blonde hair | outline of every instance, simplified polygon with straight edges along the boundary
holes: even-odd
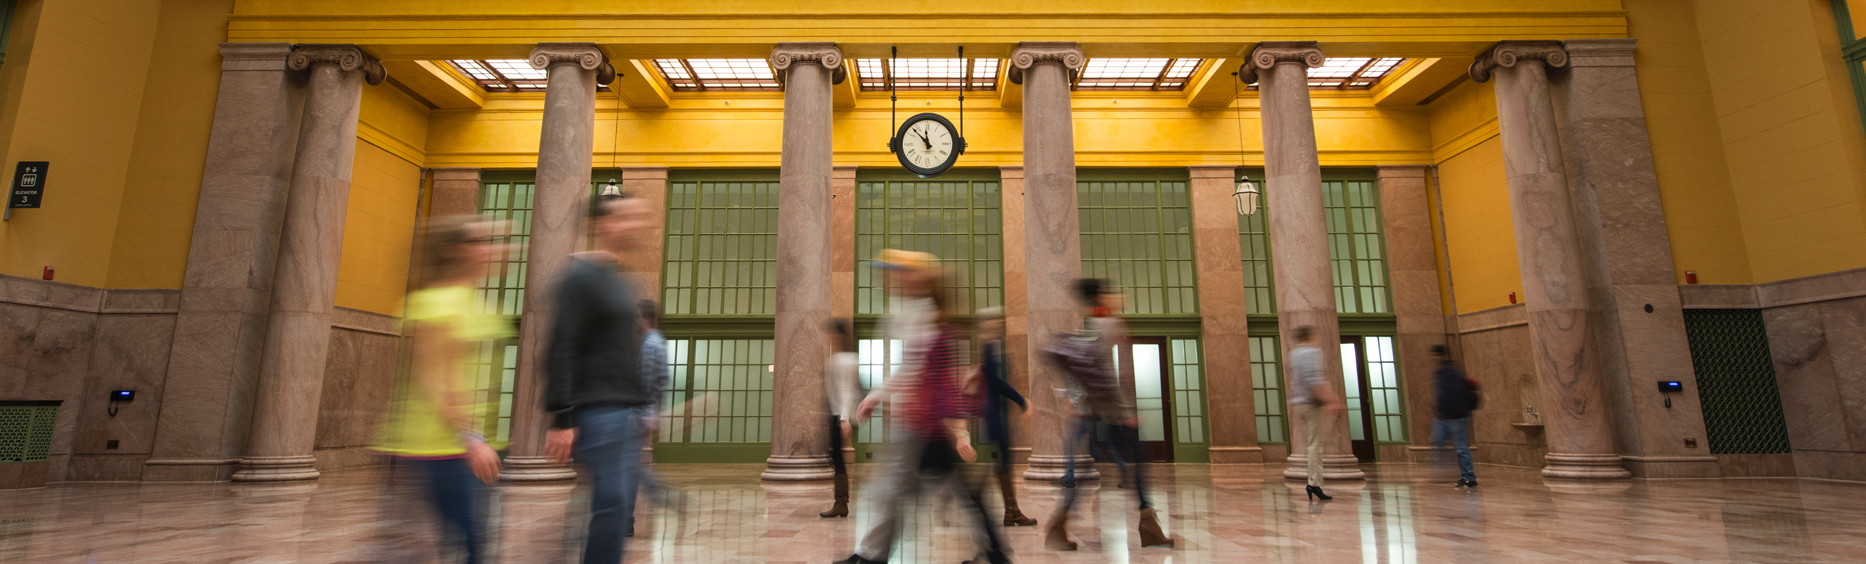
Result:
[[[469,242],[477,235],[491,236],[493,223],[479,215],[458,215],[430,219],[422,235],[422,247],[420,261],[420,286],[425,288],[454,277],[461,266],[461,261],[449,251],[458,246]]]

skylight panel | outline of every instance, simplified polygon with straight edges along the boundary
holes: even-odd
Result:
[[[1075,88],[1079,90],[1178,90],[1183,89],[1188,78],[1203,63],[1203,59],[1145,58],[1090,58],[1078,76]]]
[[[548,82],[548,71],[531,68],[528,61],[523,59],[499,59],[489,60],[457,59],[446,61],[452,66],[489,92],[543,92]],[[598,91],[608,91],[607,85],[598,85]]]
[[[871,58],[855,60],[855,66],[862,90],[883,91],[889,88],[888,80],[892,77],[896,90],[941,91],[960,90],[962,86],[969,84],[971,90],[994,90],[999,61],[995,59],[919,58],[901,58],[891,59]]]
[[[779,85],[768,62],[763,59],[655,59],[655,65],[676,91],[721,90],[779,90]]]

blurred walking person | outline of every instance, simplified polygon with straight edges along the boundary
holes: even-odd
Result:
[[[952,323],[934,257],[928,254],[888,249],[876,263],[887,271],[896,296],[894,316],[888,320],[888,336],[902,340],[904,361],[857,407],[857,422],[866,419],[881,402],[890,402],[891,433],[883,465],[863,491],[877,504],[870,527],[863,532],[854,554],[838,562],[849,564],[886,563],[902,520],[902,502],[919,491],[923,475],[931,481],[931,491],[958,493],[982,558],[973,562],[997,564],[1009,561],[1000,538],[985,514],[978,486],[961,474],[959,464],[976,460],[967,425],[974,402],[963,394],[963,332]]]
[[[547,456],[562,462],[573,452],[591,474],[590,520],[582,562],[586,564],[615,564],[621,561],[630,526],[641,469],[641,442],[645,435],[643,422],[654,413],[655,398],[649,381],[641,375],[641,339],[635,290],[617,273],[618,257],[632,251],[648,224],[646,203],[638,199],[605,193],[591,210],[589,223],[600,251],[573,256],[557,288],[555,310],[545,365],[545,409],[554,415],[546,443]]]
[[[820,518],[848,517],[849,513],[850,481],[843,452],[845,444],[853,444],[854,427],[852,421],[863,395],[858,373],[859,366],[853,329],[847,319],[832,320],[828,328],[831,338],[832,354],[826,366],[824,387],[830,440],[830,455],[834,472],[834,501],[830,510],[819,513]]]
[[[1012,467],[1010,429],[1004,401],[1013,402],[1020,408],[1026,422],[1032,413],[1025,399],[1005,378],[1009,371],[1005,356],[1005,322],[1002,308],[992,307],[980,310],[977,314],[980,329],[981,363],[970,388],[975,388],[982,404],[982,414],[986,427],[988,439],[996,446],[999,454],[995,471],[1004,509],[1002,526],[1032,526],[1038,522],[1022,513],[1018,503]]]
[[[486,485],[498,480],[500,460],[496,451],[505,445],[488,440],[481,425],[497,418],[495,402],[474,402],[474,371],[468,361],[477,342],[510,336],[512,327],[502,316],[482,314],[473,295],[490,262],[504,249],[492,243],[496,225],[470,216],[434,218],[426,229],[420,274],[421,287],[407,297],[406,319],[413,337],[414,359],[411,379],[400,382],[396,402],[387,415],[376,449],[417,468],[427,500],[441,520],[443,552],[454,551],[468,564],[483,562]]]
[[[1455,487],[1477,487],[1469,444],[1473,411],[1478,407],[1478,396],[1476,386],[1450,357],[1448,350],[1444,345],[1435,345],[1430,349],[1438,365],[1435,372],[1436,394],[1436,413],[1431,440],[1432,447],[1441,448],[1448,442],[1454,449],[1461,478],[1455,483]]]
[[[1118,461],[1123,458],[1132,463],[1123,466],[1123,481],[1130,482],[1138,502],[1140,513],[1138,532],[1142,546],[1172,546],[1176,543],[1163,532],[1147,491],[1145,467],[1141,462],[1138,439],[1139,422],[1132,374],[1118,366],[1114,354],[1117,349],[1123,350],[1126,358],[1132,358],[1124,322],[1117,314],[1123,307],[1123,295],[1104,279],[1085,278],[1074,281],[1072,291],[1083,308],[1084,330],[1051,343],[1048,356],[1068,373],[1080,392],[1088,417],[1078,417],[1078,436],[1085,435],[1091,440],[1097,420],[1109,426],[1112,446],[1110,456]],[[1074,550],[1078,546],[1067,538],[1066,526],[1077,497],[1078,488],[1064,487],[1064,502],[1045,531],[1045,546],[1053,550]]]
[[[1323,352],[1317,343],[1314,327],[1301,325],[1293,332],[1298,345],[1290,351],[1287,364],[1291,386],[1289,402],[1295,415],[1302,420],[1306,431],[1307,481],[1306,492],[1310,500],[1333,500],[1323,490],[1323,458],[1332,418],[1345,410],[1345,405],[1325,376]]]
[[[667,341],[658,327],[659,318],[658,307],[654,300],[644,299],[637,302],[637,331],[641,334],[640,373],[647,387],[646,393],[652,398],[651,409],[641,421],[644,443],[652,442],[654,430],[658,429],[660,415],[666,406],[668,386],[671,378],[667,358]],[[653,469],[653,460],[643,457],[638,492],[647,492],[651,500],[659,499],[664,492],[663,484]],[[633,513],[626,536],[633,537],[635,532]]]

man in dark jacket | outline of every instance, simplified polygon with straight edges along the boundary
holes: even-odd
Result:
[[[636,294],[617,272],[618,257],[636,247],[634,239],[647,230],[647,206],[642,200],[604,194],[592,210],[589,222],[600,250],[573,257],[557,289],[555,311],[545,363],[545,408],[555,416],[545,444],[548,457],[566,461],[572,449],[591,474],[590,520],[583,563],[618,564],[623,557],[624,539],[630,529],[641,469],[640,456],[645,430],[642,422],[652,413],[656,398],[640,372],[640,339]]]
[[[1440,447],[1449,441],[1455,449],[1461,475],[1455,487],[1477,487],[1469,444],[1471,432],[1471,415],[1475,407],[1475,391],[1463,372],[1450,357],[1445,346],[1436,344],[1431,349],[1438,364],[1435,374],[1437,395],[1436,414],[1431,442],[1434,447]]]

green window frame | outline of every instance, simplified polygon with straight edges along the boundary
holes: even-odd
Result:
[[[1171,338],[1168,343],[1170,354],[1169,360],[1173,399],[1174,438],[1177,445],[1209,445],[1209,430],[1206,415],[1205,386],[1201,338]],[[1176,452],[1175,461],[1184,461]]]
[[[1406,422],[1404,396],[1400,383],[1396,345],[1393,336],[1363,336],[1363,372],[1367,380],[1362,384],[1373,411],[1372,419],[1376,444],[1409,444]]]
[[[1392,309],[1388,267],[1385,256],[1383,219],[1377,182],[1371,172],[1358,170],[1325,171],[1323,183],[1325,214],[1338,314],[1374,314],[1391,317]],[[1276,313],[1268,202],[1274,195],[1270,190],[1261,195],[1258,214],[1239,216],[1238,225],[1247,314],[1255,316],[1272,316]],[[1254,177],[1261,177],[1261,171],[1246,171]]]
[[[670,175],[663,277],[663,306],[666,317],[772,317],[775,312],[777,213],[779,184],[775,170],[740,173],[720,172]]]
[[[871,318],[889,313],[890,301],[884,272],[870,266],[882,250],[892,248],[934,254],[950,272],[947,290],[955,314],[966,316],[981,308],[1002,306],[1004,297],[1001,184],[995,173],[951,173],[937,180],[891,175],[864,175],[857,180],[855,314]]]
[[[1077,184],[1082,276],[1109,279],[1127,292],[1124,315],[1194,315],[1198,314],[1196,273],[1191,228],[1188,182],[1183,168],[1170,171],[1126,171],[1115,173],[1080,172]]]
[[[1281,357],[1279,339],[1276,335],[1248,336],[1251,361],[1252,389],[1255,412],[1257,439],[1260,444],[1288,444],[1287,398],[1284,388],[1284,378],[1280,361]]]
[[[1866,125],[1866,38],[1861,38],[1852,24],[1852,18],[1848,4],[1850,0],[1831,0],[1842,50],[1842,55],[1849,72],[1862,125]]]
[[[536,185],[532,171],[486,172],[482,178],[478,210],[482,216],[505,223],[505,229],[499,238],[505,249],[504,254],[493,260],[477,291],[482,313],[503,316],[516,320],[523,312],[530,232]],[[499,442],[509,442],[518,355],[518,338],[509,338],[476,342],[469,351],[469,367],[475,375],[475,402],[496,402],[498,407],[494,418],[475,421],[482,434]]]
[[[675,463],[706,462],[762,462],[770,452],[774,379],[771,367],[775,360],[775,342],[770,338],[706,337],[668,339],[669,389],[664,397],[668,412],[662,427],[657,431],[655,457],[657,461]]]

